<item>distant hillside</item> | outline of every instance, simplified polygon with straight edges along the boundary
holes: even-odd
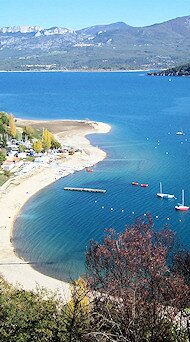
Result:
[[[168,70],[164,70],[157,72],[149,72],[148,75],[155,76],[190,76],[190,63],[183,65],[172,68],[166,69]]]
[[[185,63],[190,52],[190,45],[189,41],[190,33],[190,16],[186,16],[170,20],[166,22],[145,27],[133,27],[121,22],[108,25],[99,25],[86,28],[76,31],[60,27],[54,27],[46,29],[39,26],[9,27],[0,28],[0,70],[87,70],[100,69],[104,70],[127,69],[157,69],[168,68]]]

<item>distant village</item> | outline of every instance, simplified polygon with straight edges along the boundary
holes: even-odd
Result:
[[[0,112],[0,186],[13,175],[20,175],[29,174],[41,164],[49,164],[60,158],[65,158],[69,155],[71,155],[81,151],[68,146],[63,148],[60,143],[55,138],[53,134],[45,128],[37,130],[31,126],[19,126],[13,115],[5,112]]]

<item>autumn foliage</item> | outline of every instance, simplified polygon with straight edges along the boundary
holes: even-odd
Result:
[[[127,226],[123,233],[118,234],[112,229],[107,230],[107,234],[102,244],[92,241],[87,256],[87,265],[89,277],[89,287],[95,293],[94,308],[97,311],[96,320],[101,322],[101,334],[107,334],[107,340],[116,341],[175,341],[172,336],[176,336],[180,335],[180,341],[187,341],[183,335],[187,329],[187,321],[183,316],[183,327],[180,328],[181,318],[186,309],[190,306],[190,285],[188,277],[184,277],[184,273],[180,271],[182,267],[176,267],[176,256],[174,250],[174,233],[166,227],[164,229],[156,231],[150,215],[146,220],[138,220],[131,226]],[[178,266],[180,262],[184,265],[184,261],[178,253]]]
[[[17,131],[16,129],[14,117],[11,113],[9,116],[9,133],[12,138],[15,138],[16,136]]]
[[[51,132],[46,129],[44,129],[42,139],[43,147],[45,151],[47,151],[51,148],[55,148],[57,149],[61,147],[61,145],[55,138]]]
[[[176,249],[174,233],[166,227],[156,231],[151,216],[140,219],[120,233],[108,228],[103,243],[91,241],[86,257],[87,273],[85,280],[80,278],[72,283],[72,299],[66,304],[40,291],[36,294],[13,288],[1,279],[0,288],[0,341],[17,341],[94,342],[186,342],[190,341],[190,253],[180,249]]]
[[[42,141],[40,140],[38,140],[33,143],[33,148],[36,153],[40,153],[43,149]]]

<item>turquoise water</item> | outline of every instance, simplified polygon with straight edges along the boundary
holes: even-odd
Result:
[[[172,82],[166,77],[148,77],[144,72],[136,73],[0,73],[0,110],[13,112],[15,116],[34,119],[81,119],[88,118],[112,124],[112,131],[106,135],[91,135],[90,139],[92,143],[99,146],[107,152],[107,159],[95,166],[93,173],[79,172],[60,180],[41,191],[28,201],[16,221],[14,233],[14,243],[17,253],[26,259],[35,263],[34,267],[44,273],[60,279],[68,279],[76,277],[85,271],[84,262],[84,255],[90,239],[102,240],[105,228],[112,227],[119,231],[136,218],[149,212],[153,215],[156,227],[161,227],[167,223],[177,234],[183,243],[190,246],[190,212],[180,213],[175,211],[176,200],[161,200],[156,197],[159,187],[159,181],[163,182],[164,191],[174,193],[180,202],[181,189],[185,189],[186,205],[190,204],[190,78],[172,78]],[[64,192],[63,186],[77,186],[107,188],[107,194],[99,194]],[[131,187],[131,181],[136,181],[149,183],[149,188]],[[177,136],[175,132],[182,128],[185,132],[185,136]]]

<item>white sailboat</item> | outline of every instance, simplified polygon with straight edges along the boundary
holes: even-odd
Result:
[[[185,211],[189,210],[190,207],[189,206],[185,206],[184,202],[185,204],[184,194],[184,190],[182,190],[182,202],[180,205],[179,202],[177,206],[175,206],[175,208],[176,210]]]
[[[175,196],[173,194],[163,193],[162,187],[162,183],[160,181],[160,191],[161,192],[157,193],[157,196],[161,198],[170,199],[175,198]]]

